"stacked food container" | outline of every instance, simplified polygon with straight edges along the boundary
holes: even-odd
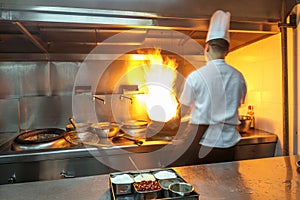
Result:
[[[110,185],[111,189],[112,199],[119,200],[126,200],[130,199],[133,200],[156,199],[198,199],[198,194],[194,191],[194,187],[188,183],[181,177],[172,169],[156,169],[158,170],[136,171],[110,173]]]

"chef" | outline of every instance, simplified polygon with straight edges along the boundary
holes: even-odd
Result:
[[[185,114],[190,110],[189,126],[196,127],[196,134],[194,141],[198,147],[196,152],[198,160],[192,160],[198,164],[218,162],[232,161],[234,157],[234,148],[241,138],[239,132],[235,129],[239,122],[239,118],[238,109],[244,101],[247,90],[245,80],[243,76],[238,70],[226,63],[225,58],[228,52],[230,43],[229,36],[230,13],[219,10],[212,15],[205,45],[204,54],[207,61],[206,65],[199,68],[188,75],[181,95],[179,99],[181,106],[181,113]]]

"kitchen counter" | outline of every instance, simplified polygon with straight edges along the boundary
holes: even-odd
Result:
[[[235,160],[255,159],[260,158],[271,157],[275,155],[275,151],[277,143],[277,139],[278,139],[277,135],[264,131],[255,129],[251,129],[246,133],[241,133],[242,138],[237,145],[235,151]]]
[[[276,135],[272,133],[257,129],[251,129],[246,133],[241,133],[242,138],[238,145],[250,144],[261,143],[273,142],[277,142],[277,135]]]
[[[53,149],[34,151],[12,151],[9,149],[13,138],[17,135],[10,133],[13,137],[9,139],[8,138],[7,134],[0,134],[0,141],[1,143],[1,138],[5,138],[0,145],[0,164],[8,163],[21,162],[28,162],[46,160],[60,159],[71,158],[77,158],[84,157],[92,155],[99,155],[99,148],[90,146],[81,146],[72,148],[62,149]],[[242,133],[242,138],[238,144],[236,160],[257,158],[267,157],[274,156],[274,149],[277,142],[277,136],[274,134],[260,130],[253,129],[248,132],[243,134]],[[159,146],[168,144],[171,141],[155,141],[159,143],[155,143],[154,141],[147,141],[141,146],[136,145],[134,142],[127,141],[124,144],[120,143],[113,147],[103,148],[107,150],[111,149],[110,154],[120,154],[124,148],[131,152],[141,153],[142,152],[146,152],[149,150],[154,150]],[[260,150],[257,145],[267,145],[270,149],[267,154],[263,152],[260,156],[258,151],[256,150]],[[1,136],[6,135],[5,137]],[[248,156],[251,154],[251,157]],[[270,145],[273,147],[269,147]]]
[[[239,145],[257,144],[262,143],[268,143],[272,142],[276,143],[277,141],[277,137],[275,134],[260,130],[256,129],[251,129],[246,133],[241,134],[242,138],[238,144]],[[11,151],[9,149],[12,141],[18,134],[15,132],[12,132],[8,133],[1,133],[0,136],[0,159],[2,155],[5,156],[5,154],[13,154],[17,152]],[[89,151],[93,149],[97,149],[96,147],[92,148],[94,147],[88,148],[82,147],[80,148],[76,148],[78,149],[74,151],[81,151],[79,149],[88,149]],[[52,151],[56,151],[57,153],[61,151],[62,151],[63,153],[64,149],[49,149],[51,150],[46,150],[46,152]],[[137,146],[132,142],[130,143],[129,144],[127,140],[126,146],[132,147]],[[26,151],[22,152],[18,152],[18,154],[26,154]],[[150,143],[154,143],[149,141],[147,145],[153,145]],[[162,144],[166,144],[168,143],[164,143]],[[119,145],[122,146],[122,144]]]
[[[300,193],[300,171],[296,165],[296,161],[300,160],[300,156],[287,156],[283,157],[277,157],[238,161],[223,163],[200,165],[178,167],[172,168],[188,182],[192,184],[202,200],[228,199],[232,200],[251,199],[255,200],[280,199],[293,200],[299,199]],[[4,200],[27,199],[66,199],[79,200],[83,199],[90,200],[111,200],[108,178],[109,174],[101,175],[77,178],[48,181],[43,181],[2,185],[0,187],[0,199]]]

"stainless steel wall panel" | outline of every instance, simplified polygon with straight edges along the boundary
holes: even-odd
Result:
[[[128,95],[114,94],[112,95],[99,95],[99,97],[105,101],[105,105],[102,101],[96,100],[95,101],[95,108],[96,114],[98,118],[98,121],[105,121],[122,122],[134,119],[140,120],[144,120],[148,121],[149,119],[145,107],[141,107],[141,103],[137,101],[134,95]]]
[[[52,62],[50,68],[50,83],[51,87],[52,95],[57,95],[72,94],[74,83],[75,78],[78,70],[80,66],[80,63],[74,62]]]
[[[18,131],[18,99],[0,99],[0,113],[1,111],[0,120],[0,132],[14,132]],[[1,134],[0,136],[1,138]]]
[[[20,84],[20,94],[21,96],[36,95],[48,95],[50,90],[49,81],[49,67],[47,62],[32,62],[26,63],[28,62],[21,62],[17,69],[19,74]]]
[[[17,98],[21,96],[40,95],[47,95],[49,92],[49,72],[47,62],[0,62],[0,98]]]
[[[25,97],[20,99],[20,126],[21,130],[28,130],[40,128],[47,128],[51,127],[64,128],[66,124],[69,124],[68,120],[72,115],[72,96],[38,96],[36,97]]]
[[[0,63],[0,98],[5,99],[11,98],[15,98],[19,97],[20,91],[20,82],[19,78],[18,67],[17,63],[9,62],[3,62],[5,63]]]

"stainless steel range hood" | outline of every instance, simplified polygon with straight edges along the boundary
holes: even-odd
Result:
[[[266,0],[251,0],[231,1],[214,0],[210,1],[200,0],[176,0],[172,1],[148,0],[101,0],[74,1],[69,0],[59,1],[31,0],[27,1],[17,0],[0,0],[0,60],[7,60],[81,60],[94,48],[108,38],[125,30],[142,29],[140,33],[132,32],[136,38],[139,33],[140,42],[144,42],[145,38],[159,37],[159,30],[172,29],[188,35],[202,45],[204,44],[211,14],[218,9],[230,11],[232,15],[230,32],[231,40],[231,51],[279,32],[278,23],[283,21],[283,16],[288,16],[296,1]],[[107,45],[136,45],[130,40]],[[108,54],[111,52],[103,52]]]

